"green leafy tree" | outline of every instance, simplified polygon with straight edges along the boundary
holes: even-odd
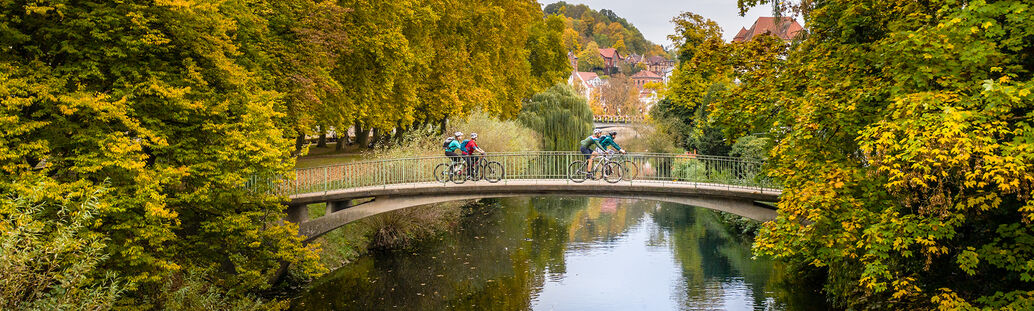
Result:
[[[275,222],[282,216],[280,198],[263,189],[243,187],[250,178],[287,175],[291,164],[289,135],[282,126],[281,90],[266,81],[263,62],[275,59],[266,51],[255,51],[243,46],[257,37],[275,37],[260,14],[264,3],[249,6],[234,2],[208,4],[125,2],[84,5],[50,5],[9,2],[0,5],[0,89],[2,138],[0,142],[0,196],[25,192],[28,184],[51,183],[55,191],[40,200],[61,202],[60,195],[74,189],[90,189],[106,183],[111,189],[97,197],[96,219],[84,228],[104,239],[106,260],[95,273],[118,271],[131,298],[154,297],[160,284],[191,267],[211,268],[217,286],[225,292],[249,292],[267,288],[284,261],[313,274],[319,271],[312,246],[303,245],[294,225]],[[143,303],[132,298],[125,303]]]
[[[755,253],[820,271],[827,276],[826,290],[840,306],[855,308],[971,310],[1024,310],[1034,304],[1034,278],[1030,277],[1034,260],[1034,201],[1031,197],[1034,172],[1032,71],[1034,58],[1030,57],[1034,11],[1028,1],[951,1],[909,2],[807,1],[792,5],[805,15],[809,30],[801,42],[793,43],[786,57],[755,63],[753,82],[729,90],[734,96],[715,105],[713,116],[730,127],[732,135],[767,131],[777,144],[770,152],[771,173],[784,187],[777,220],[765,224],[755,243]],[[750,6],[771,1],[743,1]]]
[[[580,71],[587,72],[597,70],[601,70],[604,66],[604,60],[600,54],[598,45],[594,41],[590,41],[578,55],[578,70]]]
[[[563,43],[564,19],[556,15],[551,15],[541,22],[534,24],[531,29],[531,34],[528,40],[529,59],[531,63],[531,76],[536,80],[533,84],[533,90],[540,91],[545,89],[564,79],[570,75],[571,68]]]
[[[572,88],[561,82],[541,93],[535,95],[527,102],[518,118],[524,124],[540,133],[542,138],[543,150],[556,151],[577,150],[579,141],[592,131],[592,111],[584,98],[575,93]]]

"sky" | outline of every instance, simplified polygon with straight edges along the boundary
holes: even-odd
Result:
[[[655,43],[670,47],[671,43],[666,36],[674,33],[674,27],[669,20],[685,11],[693,12],[716,22],[723,29],[723,37],[729,42],[742,27],[749,28],[759,16],[772,16],[772,5],[764,5],[753,8],[742,17],[738,15],[737,0],[586,0],[563,0],[572,4],[585,4],[594,10],[609,9],[627,20],[642,32],[647,39]],[[560,1],[561,0],[538,0],[544,5]]]

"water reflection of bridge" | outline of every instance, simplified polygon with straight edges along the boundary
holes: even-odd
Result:
[[[312,239],[350,222],[381,213],[404,208],[458,200],[526,196],[569,196],[631,198],[685,204],[727,212],[762,221],[774,220],[775,210],[756,203],[777,201],[781,191],[764,175],[762,163],[726,157],[668,154],[630,154],[626,159],[640,168],[638,176],[615,183],[600,181],[573,182],[568,179],[567,164],[582,158],[580,154],[569,152],[538,152],[521,154],[490,154],[490,159],[501,163],[505,170],[503,181],[495,183],[469,181],[461,184],[435,182],[432,169],[446,159],[439,157],[406,158],[358,162],[332,166],[297,170],[295,180],[270,185],[288,197],[288,220],[299,224],[300,234]],[[325,216],[308,220],[309,204],[327,203]]]

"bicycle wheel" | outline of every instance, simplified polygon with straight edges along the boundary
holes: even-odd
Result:
[[[623,170],[621,165],[615,162],[606,162],[600,170],[602,173],[602,178],[609,183],[616,183],[622,180],[622,176]]]
[[[504,178],[505,174],[503,167],[500,162],[488,162],[481,168],[481,177],[485,180],[491,183],[495,183],[499,181]]]
[[[456,184],[460,184],[464,183],[467,179],[467,175],[465,171],[466,169],[466,164],[462,162],[456,162],[450,166],[450,180]]]
[[[568,169],[568,178],[572,181],[578,183],[584,182],[587,177],[587,174],[584,169],[586,162],[584,161],[574,161],[569,164]]]
[[[442,183],[446,183],[450,180],[449,167],[451,165],[444,163],[440,163],[434,168],[433,173],[435,180]]]
[[[633,180],[637,178],[639,173],[638,165],[633,162],[634,161],[629,160],[625,160],[619,164],[623,169],[622,175],[622,179],[629,181]]]

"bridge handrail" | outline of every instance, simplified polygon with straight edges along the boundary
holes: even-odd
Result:
[[[260,184],[268,191],[272,191],[285,195],[330,191],[340,189],[412,183],[435,182],[432,172],[435,166],[449,160],[443,156],[421,156],[413,157],[369,160],[295,170],[295,178],[268,178],[264,180],[255,179],[250,182],[251,189]],[[649,153],[629,153],[623,157],[639,166],[639,176],[630,182],[682,182],[714,184],[737,188],[770,189],[779,187],[764,173],[764,162],[750,161],[732,157],[683,154]],[[568,163],[584,159],[582,153],[563,151],[488,153],[488,159],[499,162],[503,165],[505,172],[504,180],[521,179],[567,179]]]

